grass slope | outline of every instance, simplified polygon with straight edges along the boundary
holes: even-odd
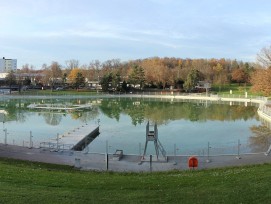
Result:
[[[79,171],[67,166],[27,162],[7,159],[0,159],[0,203],[105,203],[270,203],[271,197],[271,188],[270,184],[271,176],[271,164],[244,167],[197,171],[177,171],[162,173],[138,173],[86,172]]]

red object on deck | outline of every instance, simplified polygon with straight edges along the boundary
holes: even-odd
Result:
[[[198,159],[195,157],[190,157],[188,161],[188,164],[189,168],[197,168],[198,166]]]

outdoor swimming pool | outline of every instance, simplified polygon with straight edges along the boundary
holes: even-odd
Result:
[[[84,123],[98,124],[99,119],[100,131],[100,135],[88,146],[89,152],[94,152],[103,153],[108,149],[109,153],[113,153],[117,149],[123,150],[125,154],[143,154],[146,137],[146,125],[148,121],[158,124],[158,137],[162,146],[166,151],[168,155],[173,155],[175,150],[177,154],[206,154],[208,148],[214,154],[236,154],[239,145],[241,153],[265,151],[269,144],[255,136],[256,132],[258,134],[262,124],[259,119],[257,113],[257,105],[249,104],[247,107],[241,103],[235,104],[211,102],[203,101],[188,101],[157,99],[106,98],[72,99],[23,99],[14,99],[2,100],[0,104],[1,114],[0,120],[2,124],[0,136],[0,142],[4,144],[4,129],[7,129],[7,143],[19,145],[27,145],[30,139],[30,130],[33,137],[34,146],[38,146],[40,142],[46,141],[56,137],[57,133],[62,134]],[[32,110],[26,107],[33,103],[38,104],[42,103],[61,104],[92,104],[93,108],[91,110],[69,111]],[[149,141],[147,149],[147,154],[154,154],[154,145]]]

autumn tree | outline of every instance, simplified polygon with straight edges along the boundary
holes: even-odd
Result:
[[[85,79],[83,75],[81,70],[77,68],[73,68],[75,69],[71,70],[70,74],[68,76],[68,80],[71,85],[77,89],[81,86],[83,86],[85,81]]]
[[[146,59],[144,60],[140,63],[143,68],[144,68],[146,83],[150,84],[154,84],[157,85],[158,81],[157,83],[157,78],[155,74],[154,73],[154,69],[155,65],[152,58],[150,61],[150,59]]]
[[[202,74],[207,75],[209,72],[209,67],[210,67],[207,60],[203,59],[194,59],[192,62],[192,68],[197,70],[201,72]]]
[[[240,87],[240,83],[244,83],[247,82],[248,76],[244,69],[234,69],[231,74],[232,80],[233,81],[237,82],[237,84],[238,82]]]
[[[141,88],[145,84],[151,87],[165,88],[166,86],[173,85],[176,87],[181,87],[181,86],[187,78],[192,69],[198,70],[203,75],[205,79],[213,83],[221,86],[229,81],[231,77],[235,78],[232,72],[236,69],[243,69],[249,77],[252,71],[250,63],[244,63],[241,61],[226,59],[192,59],[170,58],[164,57],[166,58],[152,57],[154,58],[140,59],[122,62],[118,59],[114,59],[103,62],[96,60],[89,63],[89,65],[83,65],[79,68],[82,70],[82,76],[91,81],[100,81],[105,76],[111,73],[111,77],[120,75],[121,81],[131,82],[129,84],[140,84]],[[45,65],[43,68],[43,83],[48,85],[53,84],[51,80],[57,78],[53,73],[52,66]],[[68,60],[66,64],[67,69],[62,71],[69,76],[70,69],[78,68],[79,62],[76,60]],[[137,74],[134,73],[134,65],[142,69],[144,73],[144,77],[145,81],[137,81],[133,79]],[[57,79],[61,81],[62,74],[61,73]],[[139,78],[143,80],[143,77]],[[110,82],[112,84],[112,78]]]
[[[153,58],[150,58],[143,61],[142,66],[144,69],[145,73],[146,81],[148,84],[152,84],[158,87],[166,88],[164,87],[169,83],[173,84],[176,77],[172,76],[173,72],[169,72],[169,69],[173,69],[168,67],[167,68],[167,64],[163,62],[163,60],[157,57]]]
[[[265,47],[261,49],[260,53],[258,53],[257,58],[257,59],[263,66],[267,68],[271,67],[271,46],[267,47]]]
[[[263,48],[257,56],[257,60],[267,69],[259,68],[255,71],[254,72],[252,76],[251,74],[252,91],[261,93],[267,96],[271,94],[271,50],[271,46],[269,47],[267,47]]]
[[[252,91],[261,93],[267,96],[271,94],[271,68],[267,68],[269,69],[259,69],[254,72],[251,78],[252,87]]]
[[[214,79],[214,80],[216,83],[220,83],[222,82],[222,78],[221,78],[223,74],[223,68],[221,64],[219,63],[217,63],[214,67],[213,65],[214,76],[215,74]]]
[[[213,66],[214,76],[213,80],[215,81],[213,82],[219,85],[219,91],[221,90],[221,86],[225,84],[228,80],[227,74],[226,70],[224,70],[223,66],[219,63],[218,62],[216,66]]]

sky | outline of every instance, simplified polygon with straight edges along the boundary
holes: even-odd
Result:
[[[97,60],[104,61],[112,59],[118,59],[125,61],[155,57],[204,58],[204,59],[217,58],[235,59],[244,61],[255,62],[257,53],[264,47],[271,45],[271,0],[265,0],[75,0],[0,0],[0,56],[17,60],[18,68],[25,64],[30,64],[39,70],[44,63],[50,65],[54,60],[65,66],[65,61],[73,59],[78,60],[81,65],[88,64],[92,61]]]

